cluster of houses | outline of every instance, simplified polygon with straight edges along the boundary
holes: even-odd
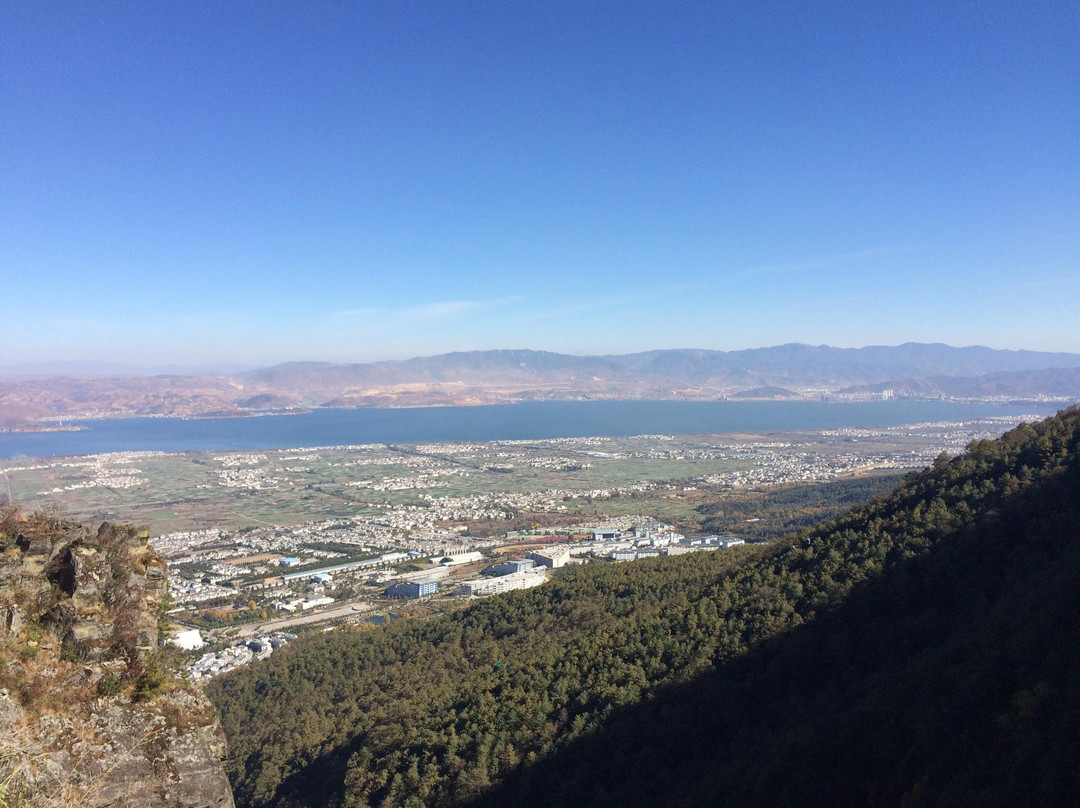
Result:
[[[708,535],[689,538],[664,526],[659,528],[649,527],[632,527],[626,531],[613,528],[594,528],[592,541],[576,543],[566,547],[572,556],[598,558],[616,562],[628,561],[661,556],[676,555],[692,552],[724,549],[745,543],[743,539],[727,536]]]
[[[267,658],[278,648],[296,639],[296,635],[283,632],[276,632],[267,635],[244,640],[218,651],[207,653],[186,667],[188,674],[195,680],[206,679],[248,665],[254,660]]]
[[[561,567],[571,560],[569,548],[563,545],[538,549],[529,553],[527,558],[502,560],[485,568],[483,577],[454,581],[454,593],[470,597],[478,597],[537,586],[547,581],[547,571]],[[483,560],[483,554],[477,551],[460,550],[448,552],[440,561],[440,567],[406,574],[402,580],[385,591],[388,596],[406,598],[420,598],[440,591],[440,583],[445,583],[451,566]]]
[[[626,528],[601,527],[593,530],[591,540],[558,543],[531,549],[525,557],[502,558],[485,567],[481,576],[464,580],[450,577],[454,568],[483,561],[484,553],[466,547],[452,548],[432,559],[431,567],[395,575],[389,568],[378,574],[378,580],[397,579],[384,593],[391,598],[417,599],[443,592],[469,597],[482,597],[541,585],[548,580],[549,572],[574,563],[581,563],[588,557],[617,562],[667,555],[724,549],[745,543],[742,539],[713,535],[687,538],[665,525],[651,525]],[[420,554],[386,553],[377,559],[339,564],[332,567],[286,573],[280,578],[311,581],[306,596],[276,602],[274,606],[287,611],[304,611],[334,603],[334,598],[324,593],[336,573],[374,572]],[[294,639],[294,635],[279,632],[239,642],[222,650],[206,654],[187,667],[194,679],[208,678],[268,657],[276,648]],[[197,630],[177,633],[174,642],[187,650],[194,650],[205,645]],[[278,560],[285,569],[300,566],[292,556]]]
[[[524,558],[503,559],[485,568],[482,577],[453,581],[453,593],[471,597],[485,596],[539,585],[547,581],[547,572],[572,563],[581,563],[585,556],[619,562],[668,555],[724,549],[745,543],[743,539],[727,536],[708,535],[689,538],[664,526],[632,527],[625,531],[615,528],[598,528],[593,530],[591,541],[558,544],[533,550]],[[385,593],[391,597],[414,599],[445,591],[450,567],[482,560],[481,552],[462,549],[447,552],[434,568],[400,575],[401,580],[388,588]]]
[[[334,603],[334,598],[329,596],[312,592],[303,598],[299,598],[282,601],[275,605],[283,611],[294,612],[298,610],[305,611]]]
[[[524,558],[503,558],[484,568],[482,576],[468,579],[451,578],[453,569],[484,561],[484,552],[467,546],[447,547],[431,558],[431,566],[405,573],[395,573],[392,568],[407,560],[420,561],[424,556],[418,551],[384,553],[376,557],[312,569],[294,555],[276,559],[282,571],[280,575],[244,586],[245,591],[257,589],[276,598],[272,606],[290,612],[303,612],[335,603],[328,591],[339,574],[346,577],[359,573],[364,574],[374,583],[391,584],[384,590],[386,597],[416,599],[440,593],[479,597],[538,586],[548,580],[548,573],[571,563],[582,563],[588,557],[618,562],[698,551],[721,549],[744,543],[742,539],[720,536],[685,537],[665,525],[651,521],[644,524],[596,527],[589,538],[579,542],[559,541],[570,537],[546,534],[558,543],[532,548]],[[289,589],[300,583],[308,584],[306,594],[289,596]]]

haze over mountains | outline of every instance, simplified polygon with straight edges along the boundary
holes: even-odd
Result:
[[[817,396],[827,392],[843,395],[874,395],[890,388],[897,395],[983,398],[1002,397],[1080,398],[1080,354],[1001,350],[976,346],[957,348],[941,344],[908,343],[898,346],[875,346],[853,349],[798,344],[734,351],[683,349],[603,356],[580,356],[532,350],[500,350],[461,352],[406,360],[365,363],[291,362],[245,372],[144,376],[115,373],[13,378],[0,384],[0,424],[16,425],[47,417],[138,415],[229,416],[320,407],[392,407],[493,404],[527,400],[599,398],[680,398]]]

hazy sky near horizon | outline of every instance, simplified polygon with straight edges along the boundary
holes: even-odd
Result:
[[[1080,5],[1074,2],[560,2],[59,2],[10,0],[0,7],[0,273],[7,291],[0,364],[85,359],[147,365],[263,364],[298,359],[356,361],[498,347],[602,354],[671,347],[730,349],[794,342],[854,346],[920,341],[1080,352]]]

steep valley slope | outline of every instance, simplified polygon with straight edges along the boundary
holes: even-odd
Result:
[[[825,524],[762,547],[575,569],[538,589],[498,596],[447,616],[370,632],[338,631],[298,641],[262,664],[219,680],[210,690],[231,745],[229,768],[240,806],[600,805],[1065,805],[1080,801],[1080,690],[1076,678],[1080,641],[1080,411],[1073,407],[1042,423],[1017,427],[997,441],[977,441],[965,454],[906,477],[896,490]]]

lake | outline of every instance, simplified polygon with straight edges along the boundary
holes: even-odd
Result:
[[[300,415],[213,419],[143,418],[106,419],[74,422],[88,427],[86,431],[0,434],[0,458],[68,456],[124,451],[218,451],[308,447],[349,444],[503,440],[571,437],[815,430],[842,427],[886,427],[936,421],[952,421],[994,416],[1053,415],[1056,405],[1015,404],[967,404],[925,401],[897,401],[854,403],[809,402],[653,401],[603,401],[599,402],[534,402],[489,406],[392,409],[323,409]]]

